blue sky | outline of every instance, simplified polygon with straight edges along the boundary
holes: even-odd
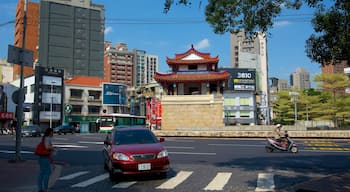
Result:
[[[204,15],[205,3],[200,6],[197,0],[193,0],[191,7],[178,6],[173,5],[168,15],[163,13],[164,0],[92,0],[93,3],[101,4],[105,4],[105,41],[111,41],[114,45],[121,42],[128,44],[128,49],[137,49],[144,50],[149,54],[158,55],[159,59],[159,71],[164,72],[169,70],[165,61],[167,56],[171,58],[177,53],[182,53],[188,50],[192,43],[200,52],[209,52],[213,56],[220,56],[219,66],[230,66],[230,37],[228,33],[221,35],[215,34],[210,26],[205,21]],[[281,17],[277,18],[274,28],[269,31],[271,35],[267,37],[269,77],[276,77],[282,79],[289,79],[289,75],[295,71],[297,67],[303,67],[313,76],[321,71],[319,64],[313,63],[306,57],[305,50],[305,41],[313,32],[310,21],[312,16],[313,10],[306,8],[296,11],[284,11]],[[8,44],[13,44],[14,34],[14,24],[1,25],[14,19],[17,0],[0,0],[0,7],[1,10],[0,19],[0,58],[7,58],[7,48]],[[37,0],[28,0],[32,2],[37,2]]]

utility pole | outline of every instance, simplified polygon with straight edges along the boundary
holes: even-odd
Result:
[[[16,151],[15,156],[13,160],[14,162],[18,162],[23,160],[21,154],[21,129],[23,122],[23,113],[24,93],[24,54],[21,54],[20,65],[20,85],[18,97],[17,119],[16,134]],[[22,53],[25,48],[26,33],[27,17],[27,10],[28,0],[24,0],[24,6],[23,25],[22,45]]]

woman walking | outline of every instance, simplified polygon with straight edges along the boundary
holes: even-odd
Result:
[[[52,157],[54,149],[52,144],[53,130],[52,128],[48,128],[45,132],[43,138],[42,136],[42,141],[46,150],[49,151],[48,155],[39,155],[38,163],[39,163],[40,168],[38,176],[38,181],[37,185],[38,189],[39,192],[48,192],[49,176],[50,178],[51,170],[51,165]]]

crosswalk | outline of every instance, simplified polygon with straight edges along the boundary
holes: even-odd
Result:
[[[69,175],[64,175],[58,179],[56,183],[60,183],[67,181],[71,181],[69,185],[70,188],[83,188],[88,187],[93,185],[97,185],[103,181],[108,179],[109,175],[108,173],[103,173],[97,174],[93,172],[87,171],[78,171],[78,172],[67,174]],[[174,176],[169,177],[166,179],[160,180],[155,184],[154,189],[156,189],[165,191],[169,190],[169,191],[173,190],[177,188],[187,180],[194,175],[192,171],[186,170],[182,170],[177,172]],[[229,181],[232,180],[233,173],[229,172],[217,172],[219,173],[214,173],[212,179],[211,177],[207,184],[202,186],[201,189],[203,191],[223,191],[227,188],[231,188],[230,187]],[[250,191],[263,192],[270,192],[275,190],[274,173],[258,173],[256,180],[256,185],[255,189]],[[138,184],[138,183],[143,181],[131,181],[121,181],[117,183],[113,183],[110,188],[117,189],[127,189],[132,187]],[[84,178],[84,180],[79,180],[80,176]]]

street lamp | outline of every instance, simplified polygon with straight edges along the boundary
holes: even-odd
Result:
[[[56,84],[56,81],[52,80],[50,84],[50,94],[51,92],[50,99],[51,97],[50,102],[50,128],[52,128],[52,120],[53,106],[53,85]]]
[[[289,94],[291,97],[291,99],[294,103],[294,109],[295,123],[296,125],[297,119],[297,104],[299,93],[297,92],[289,92]]]

